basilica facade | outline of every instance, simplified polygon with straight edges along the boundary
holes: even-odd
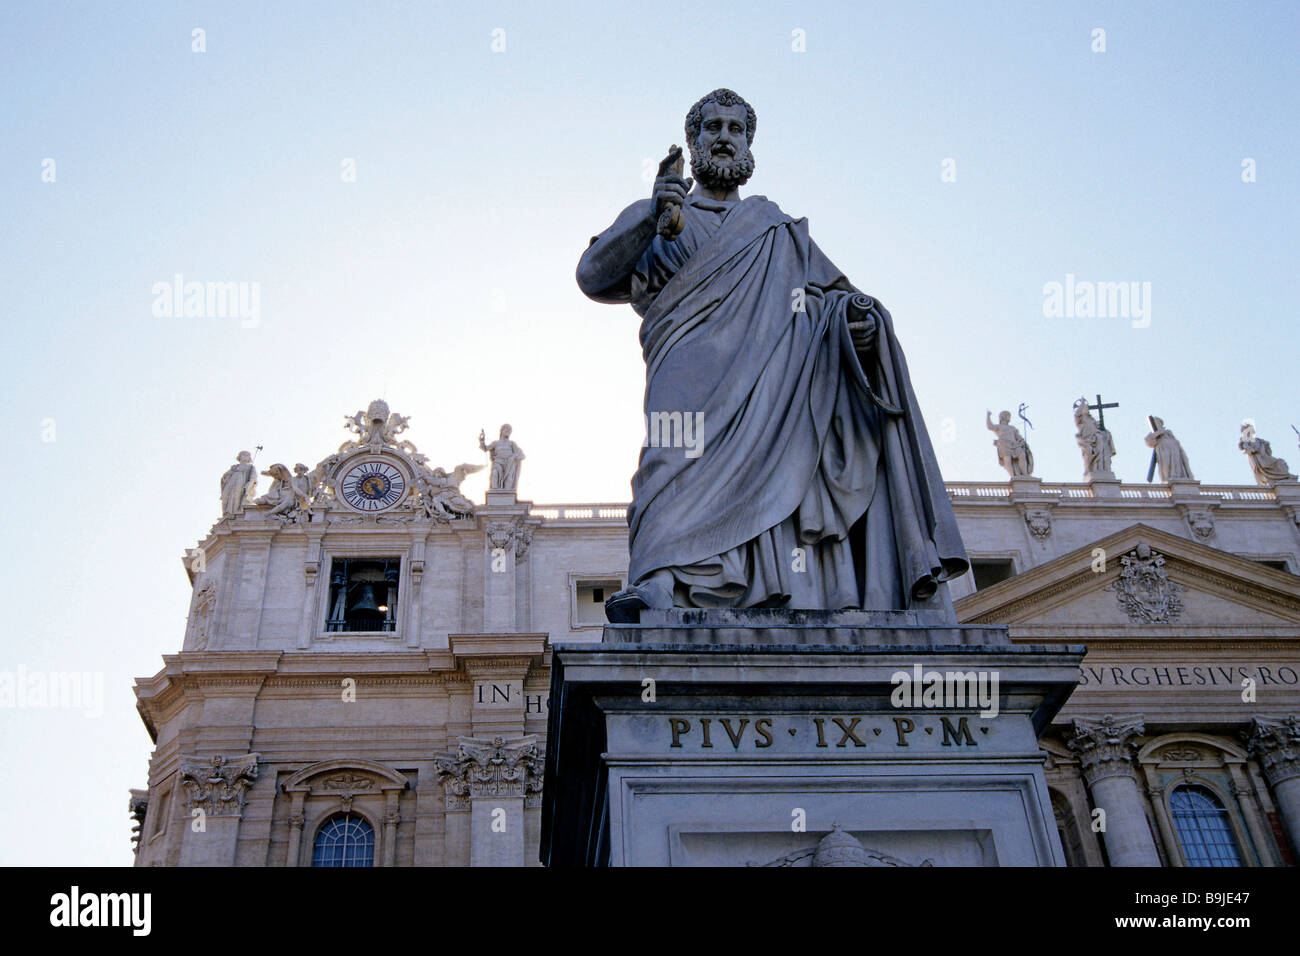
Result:
[[[269,491],[257,497],[258,470],[244,454],[221,479],[221,518],[183,558],[194,592],[181,648],[135,687],[138,710],[155,745],[145,787],[130,792],[137,865],[386,866],[537,865],[552,647],[601,640],[605,598],[627,584],[627,503],[534,504],[517,496],[523,454],[505,426],[498,440],[478,443],[491,464],[434,467],[406,435],[408,420],[376,401],[349,419],[350,438],[314,466],[271,465]],[[1016,644],[1087,646],[1077,688],[1040,740],[1063,856],[1071,866],[1289,866],[1300,856],[1300,488],[1282,464],[1251,485],[1202,485],[1170,454],[1161,459],[1162,482],[1133,486],[1117,481],[1099,459],[1078,484],[1043,481],[1012,430],[998,439],[1008,481],[946,484],[973,569],[950,586],[959,622],[1007,626]],[[491,488],[478,503],[460,494],[461,481],[480,467],[491,467]]]

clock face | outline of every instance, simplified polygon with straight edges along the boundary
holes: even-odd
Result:
[[[396,505],[406,493],[406,481],[402,472],[391,464],[381,460],[371,460],[355,465],[345,472],[339,485],[342,496],[347,503],[357,510],[370,513],[384,511]]]

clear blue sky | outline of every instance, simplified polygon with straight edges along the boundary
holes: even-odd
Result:
[[[537,4],[331,3],[13,3],[0,11],[0,288],[5,424],[3,604],[11,613],[0,668],[103,673],[104,715],[33,709],[0,711],[8,785],[0,789],[0,815],[10,823],[0,862],[129,864],[127,787],[145,785],[150,745],[129,688],[180,647],[190,591],[180,560],[218,517],[217,480],[239,449],[264,444],[258,463],[314,463],[344,440],[341,419],[381,394],[412,420],[409,436],[440,465],[479,460],[476,433],[509,420],[527,454],[520,494],[538,501],[625,501],[640,439],[641,366],[633,312],[586,302],[571,277],[586,240],[649,188],[642,170],[681,138],[685,109],[714,86],[732,86],[758,109],[757,172],[748,188],[809,219],[813,237],[847,275],[890,307],[948,480],[1001,479],[982,414],[1028,402],[1038,471],[1046,480],[1079,480],[1070,401],[1099,392],[1122,407],[1107,414],[1125,481],[1146,477],[1145,414],[1159,414],[1183,441],[1197,476],[1210,483],[1250,483],[1249,467],[1235,446],[1241,419],[1251,416],[1276,452],[1300,464],[1290,423],[1300,424],[1296,322],[1300,63],[1297,6],[1287,3],[1041,3]],[[179,272],[191,280],[260,282],[260,320],[154,317],[152,287]],[[1043,285],[1077,279],[1151,283],[1151,321],[1044,317]],[[1242,159],[1256,160],[1257,182],[1241,182]],[[206,30],[206,53],[191,52],[193,28]],[[1106,30],[1106,53],[1092,52],[1094,27]],[[356,183],[341,181],[343,159],[356,161]],[[940,181],[944,159],[955,159],[956,182]],[[42,182],[43,160],[54,159],[55,182]]]

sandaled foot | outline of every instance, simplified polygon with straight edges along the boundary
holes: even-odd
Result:
[[[632,624],[639,623],[640,611],[648,607],[648,603],[637,587],[630,587],[613,593],[605,602],[606,615],[608,622],[616,624]]]

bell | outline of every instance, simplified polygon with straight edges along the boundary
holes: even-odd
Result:
[[[379,609],[375,599],[373,588],[370,584],[363,584],[361,590],[361,595],[357,602],[352,606],[351,611],[356,612],[368,612],[379,613]]]

